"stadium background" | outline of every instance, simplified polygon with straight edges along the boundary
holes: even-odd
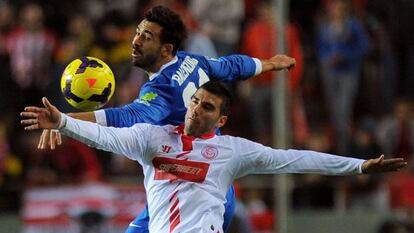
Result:
[[[272,2],[248,0],[214,0],[208,1],[186,0],[129,0],[109,1],[101,0],[43,1],[3,0],[0,4],[0,147],[0,232],[121,232],[133,215],[138,213],[143,203],[142,182],[142,172],[136,164],[119,156],[91,149],[68,139],[57,151],[40,151],[35,149],[40,134],[23,132],[20,127],[18,114],[25,105],[39,105],[41,96],[46,96],[63,111],[73,111],[63,99],[59,89],[60,75],[67,63],[73,59],[84,55],[95,56],[107,62],[113,70],[117,79],[117,88],[109,107],[127,103],[135,98],[140,85],[146,80],[145,74],[130,64],[131,40],[138,20],[144,11],[154,4],[164,4],[179,12],[192,32],[186,48],[212,57],[234,53],[245,53],[266,57],[273,49],[277,51],[275,39],[279,30],[270,20],[264,22],[256,19],[269,17],[268,7]],[[358,74],[351,119],[347,126],[345,136],[349,141],[344,145],[338,139],[328,106],[329,100],[323,91],[322,66],[318,59],[321,55],[318,50],[318,27],[328,20],[330,0],[291,0],[288,7],[289,23],[286,27],[287,53],[297,59],[297,68],[289,76],[289,147],[330,152],[367,158],[383,153],[388,156],[401,155],[409,160],[410,168],[397,174],[357,177],[326,177],[314,175],[296,175],[291,177],[289,200],[289,232],[345,232],[378,233],[414,231],[414,181],[412,159],[414,151],[414,124],[413,109],[414,87],[414,2],[409,0],[350,0],[351,13],[362,26],[368,39],[368,45],[362,57],[362,67]],[[262,77],[264,81],[239,83],[232,86],[238,99],[232,112],[233,116],[223,132],[249,138],[270,145],[273,140],[270,129],[269,100],[266,95],[261,96],[272,81],[271,77]],[[274,212],[273,176],[250,176],[237,181],[239,208],[232,232],[275,232]],[[262,118],[251,118],[260,113]],[[270,11],[274,18],[276,11]]]

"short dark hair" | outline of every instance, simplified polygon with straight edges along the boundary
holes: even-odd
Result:
[[[228,88],[226,87],[224,83],[217,81],[208,81],[199,88],[199,89],[203,89],[209,92],[210,93],[215,95],[222,99],[222,104],[220,110],[220,114],[226,116],[230,115],[230,111],[232,103],[232,95]]]
[[[160,25],[162,28],[160,39],[162,43],[171,43],[173,46],[173,54],[175,55],[177,51],[180,47],[187,37],[187,29],[180,16],[168,8],[164,6],[156,6],[148,10],[145,14],[143,18],[150,22],[154,22]]]

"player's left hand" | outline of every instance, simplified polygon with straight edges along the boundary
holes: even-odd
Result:
[[[398,171],[407,166],[407,162],[402,158],[384,159],[384,155],[381,155],[381,156],[375,159],[370,159],[365,161],[362,165],[362,172],[366,174],[372,173],[389,172],[394,171]]]
[[[61,116],[61,112],[47,100],[48,99],[43,96],[42,101],[45,108],[35,107],[33,106],[25,107],[23,112],[20,113],[20,117],[25,118],[21,122],[22,125],[25,125],[24,130],[49,129],[56,129],[59,125]]]

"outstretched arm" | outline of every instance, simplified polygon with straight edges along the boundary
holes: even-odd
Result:
[[[258,174],[263,173],[269,174],[286,173],[315,173],[327,175],[344,175],[398,171],[407,166],[407,162],[403,158],[385,159],[383,155],[376,159],[366,160],[357,159],[349,157],[345,157],[324,153],[306,150],[287,150],[275,149],[243,139],[237,139],[237,151],[234,153],[241,157],[236,159],[236,167],[242,176],[252,173]]]
[[[252,77],[268,71],[279,71],[285,69],[290,69],[294,67],[296,63],[295,59],[285,55],[276,55],[268,59],[259,59],[244,55],[231,55],[213,59],[205,59],[204,68],[209,69],[208,75],[211,79],[216,80],[228,81],[245,80]]]
[[[149,134],[154,129],[149,129],[150,125],[146,124],[135,125],[130,128],[123,128],[105,127],[89,122],[75,119],[63,114],[45,98],[41,99],[45,108],[35,107],[26,107],[21,114],[22,119],[20,124],[25,125],[24,130],[51,129],[57,129],[64,134],[88,145],[96,148],[116,153],[125,155],[131,159],[140,161],[143,154],[142,152],[146,150]]]

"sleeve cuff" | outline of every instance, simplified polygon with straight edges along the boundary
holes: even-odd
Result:
[[[358,169],[359,170],[359,174],[367,174],[362,171],[362,166],[365,161],[364,159],[362,162],[360,162]]]
[[[61,113],[61,117],[59,125],[56,129],[56,130],[60,130],[64,128],[66,126],[67,122],[67,115],[63,113]]]
[[[262,61],[261,63],[260,59],[257,58],[253,58],[254,61],[256,65],[256,68],[254,76],[258,75],[262,73]]]
[[[103,126],[107,126],[106,115],[105,110],[96,110],[98,111],[94,111],[96,122],[98,124]]]

